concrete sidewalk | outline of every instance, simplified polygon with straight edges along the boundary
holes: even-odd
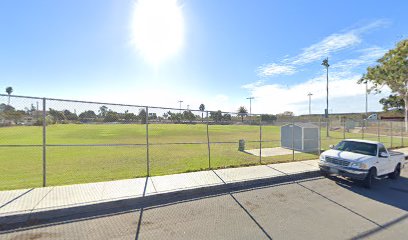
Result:
[[[30,215],[34,214],[38,215],[44,212],[61,209],[68,209],[116,201],[126,199],[142,198],[157,195],[163,195],[169,193],[176,193],[188,190],[199,189],[224,186],[238,183],[242,184],[246,182],[269,179],[295,174],[314,172],[318,171],[318,160],[310,160],[304,161],[236,168],[203,171],[170,175],[103,182],[50,187],[5,191],[0,191],[0,225],[14,221],[20,217],[22,221],[29,218]]]

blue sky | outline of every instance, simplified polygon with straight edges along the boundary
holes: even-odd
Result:
[[[178,107],[177,100],[183,100],[183,107],[197,108],[203,102],[209,110],[236,111],[241,104],[249,108],[248,96],[255,96],[251,111],[261,113],[278,113],[289,110],[301,115],[308,112],[308,92],[312,93],[312,113],[323,113],[325,106],[325,70],[320,64],[325,57],[329,57],[330,99],[330,112],[363,112],[365,108],[364,101],[364,87],[356,84],[367,66],[371,65],[399,40],[408,37],[407,1],[314,1],[184,0],[84,0],[36,1],[6,0],[0,2],[0,88],[12,86],[16,95],[24,95],[171,107]],[[383,95],[369,96],[369,111],[381,110],[378,99],[389,93],[385,87]],[[160,28],[151,36],[144,31],[150,33],[153,28]]]

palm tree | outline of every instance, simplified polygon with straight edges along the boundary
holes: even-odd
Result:
[[[203,112],[205,109],[205,105],[204,104],[200,104],[199,109],[202,113],[202,123],[203,121]]]
[[[244,106],[240,106],[238,110],[238,115],[242,116],[241,117],[242,122],[243,122],[243,118],[245,115],[246,117],[248,112],[247,110]]]
[[[12,87],[8,87],[6,88],[6,92],[9,96],[8,97],[8,105],[10,105],[10,96],[13,91],[13,88]]]

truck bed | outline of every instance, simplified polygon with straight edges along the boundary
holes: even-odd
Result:
[[[390,156],[403,155],[405,155],[401,152],[395,151],[389,151]]]
[[[405,155],[404,153],[396,151],[389,151],[390,157],[396,156],[403,155],[403,157],[406,161],[408,159],[408,155]]]

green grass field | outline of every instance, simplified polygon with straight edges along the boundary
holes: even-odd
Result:
[[[146,130],[145,125],[135,124],[60,124],[47,126],[47,186],[113,180],[147,176],[146,154]],[[159,124],[149,124],[149,133],[150,175],[161,175],[209,169],[209,161],[206,130],[206,125],[202,124],[191,125]],[[259,126],[227,125],[209,125],[211,168],[222,168],[260,164],[260,158],[255,156],[238,151],[238,139],[246,139],[246,149],[259,148],[259,142]],[[42,146],[30,146],[18,147],[10,146],[1,146],[0,151],[0,190],[36,187],[42,186]],[[19,126],[17,127],[0,128],[0,145],[42,145],[42,128],[34,126]],[[280,146],[280,126],[262,126],[262,148],[267,148]],[[343,132],[334,132],[330,132],[330,138],[322,137],[322,148],[327,149],[330,144],[336,144],[343,136]],[[262,164],[292,161],[292,155],[279,156],[262,158]],[[63,144],[137,144],[132,146],[52,146]],[[295,155],[294,160],[316,159],[318,154],[310,154],[302,153]],[[361,134],[346,133],[346,138],[361,138]],[[393,146],[401,145],[401,138],[394,137]],[[391,137],[382,137],[383,142],[390,146]],[[367,135],[368,139],[377,140],[377,136]],[[322,136],[325,136],[325,129],[322,129]]]

